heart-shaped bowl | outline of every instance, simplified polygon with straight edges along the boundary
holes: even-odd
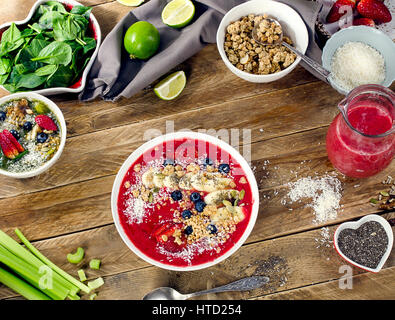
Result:
[[[353,222],[346,222],[341,224],[336,230],[334,234],[334,245],[336,250],[341,257],[348,262],[353,265],[364,270],[369,271],[374,273],[378,273],[382,268],[391,253],[392,248],[393,244],[393,233],[392,228],[388,221],[379,215],[371,214],[364,217],[357,221]],[[356,230],[365,223],[370,221],[375,221],[379,223],[384,229],[386,233],[388,238],[388,242],[387,249],[376,268],[371,268],[362,265],[352,260],[343,254],[339,247],[338,240],[340,232],[345,229],[351,229]]]
[[[89,30],[96,41],[96,47],[94,51],[91,56],[90,60],[81,74],[79,78],[75,83],[68,87],[59,87],[47,88],[36,90],[32,90],[29,92],[34,92],[46,96],[65,93],[78,93],[82,91],[85,87],[88,74],[98,53],[101,42],[102,37],[100,27],[98,22],[92,13],[90,15],[90,19]],[[37,0],[34,4],[30,10],[29,13],[25,19],[20,21],[13,21],[17,26],[24,25],[28,23],[31,19],[39,6],[49,1],[47,0]],[[77,5],[83,5],[75,0],[55,0],[61,3],[69,10]],[[13,22],[8,22],[0,25],[0,40],[4,30],[5,32],[12,23]],[[7,90],[2,86],[0,85],[2,89]]]

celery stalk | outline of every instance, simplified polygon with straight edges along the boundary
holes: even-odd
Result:
[[[91,289],[87,286],[73,277],[53,263],[47,258],[28,241],[19,229],[15,229],[15,232],[20,239],[31,252],[44,263],[65,279],[86,293],[90,293]]]
[[[100,287],[104,284],[104,281],[102,277],[100,277],[96,279],[88,282],[88,286],[93,290],[94,290]]]
[[[7,266],[22,277],[27,281],[37,288],[50,297],[55,300],[64,300],[67,296],[70,290],[68,290],[55,281],[52,281],[52,288],[46,288],[40,285],[40,280],[42,277],[37,267],[33,266],[16,256],[11,253],[6,249],[0,245],[0,262]]]
[[[29,300],[51,300],[49,297],[29,284],[13,274],[1,268],[0,269],[0,282],[11,289],[24,297]]]
[[[12,238],[2,231],[0,229],[0,244],[6,249],[10,252],[15,255],[29,264],[34,266],[38,269],[46,264],[37,257],[17,242]],[[78,288],[73,284],[57,273],[55,272],[53,275],[55,281],[61,284],[72,292],[76,292]]]

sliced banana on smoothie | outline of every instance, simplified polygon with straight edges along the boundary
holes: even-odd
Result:
[[[217,209],[215,213],[210,216],[211,220],[213,223],[224,222],[228,221],[232,218],[235,223],[238,223],[245,219],[245,212],[244,214],[245,209],[244,207],[236,206],[230,211],[228,207],[221,207]]]
[[[216,205],[221,204],[224,200],[228,200],[235,199],[239,197],[239,191],[232,189],[227,189],[225,190],[219,190],[211,192],[207,195],[205,196],[204,200],[207,205]]]
[[[180,178],[179,183],[179,187],[184,190],[191,190],[193,189],[192,182],[192,178],[194,175],[193,173],[189,172]]]
[[[150,167],[150,169],[143,173],[142,178],[141,177],[143,185],[147,188],[153,188],[154,186],[154,180],[153,182],[154,176],[154,172]]]
[[[166,187],[170,189],[178,189],[179,187],[179,177],[175,174],[170,174],[172,175],[165,176],[164,180],[163,178],[163,183],[164,187]]]
[[[222,176],[215,173],[205,173],[207,174],[198,173],[191,178],[191,183],[192,187],[198,191],[211,192],[224,189],[228,187],[231,183],[232,179],[222,177]]]
[[[164,175],[160,173],[155,173],[153,176],[153,182],[155,186],[155,187],[160,188],[164,187],[164,181],[165,175]]]

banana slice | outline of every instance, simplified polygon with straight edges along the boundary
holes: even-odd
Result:
[[[232,219],[232,214],[228,211],[226,207],[220,207],[222,208],[218,208],[216,212],[210,216],[212,222],[215,223],[221,222],[228,221]]]
[[[155,186],[155,187],[160,188],[164,187],[164,181],[163,183],[165,176],[165,175],[159,173],[155,173],[153,176],[153,182]]]
[[[168,188],[171,189],[178,189],[179,181],[179,177],[175,174],[170,174],[172,175],[165,176],[165,178],[163,180],[163,185]]]
[[[192,181],[191,180],[194,174],[190,172],[189,172],[180,178],[179,183],[179,188],[183,189],[184,190],[191,190],[193,189],[192,185]]]
[[[238,206],[234,207],[233,219],[235,223],[238,223],[245,219],[245,207],[241,207]]]
[[[226,189],[228,190],[219,190],[209,193],[204,199],[205,203],[208,205],[216,205],[221,204],[223,200],[229,200],[233,199],[238,198],[239,194],[239,191],[231,189]]]
[[[153,188],[155,186],[153,181],[154,175],[154,173],[152,169],[150,168],[149,170],[145,172],[142,176],[142,182],[146,188]]]
[[[231,183],[232,179],[222,177],[220,174],[212,173],[206,173],[205,175],[201,173],[199,173],[191,177],[191,183],[192,187],[198,191],[210,192],[214,192],[214,191],[226,189]]]

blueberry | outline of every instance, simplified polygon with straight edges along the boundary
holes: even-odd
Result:
[[[43,143],[47,141],[48,137],[48,135],[46,133],[42,132],[38,134],[37,137],[37,142],[39,143]]]
[[[10,130],[10,132],[14,137],[16,140],[19,140],[20,136],[18,132],[15,130]]]
[[[23,124],[23,129],[28,132],[32,130],[32,126],[33,127],[31,122],[28,121]]]
[[[175,165],[175,161],[172,159],[165,159],[163,163],[163,166],[166,167],[167,165],[171,165],[173,166]]]
[[[199,212],[203,212],[204,208],[206,207],[206,203],[204,201],[200,200],[196,202],[195,203],[195,209]]]
[[[183,220],[184,219],[188,219],[192,216],[192,212],[189,210],[184,210],[182,213]]]
[[[6,118],[6,113],[2,111],[0,113],[0,121],[4,121]]]
[[[218,169],[221,173],[228,174],[230,172],[230,168],[229,164],[220,164],[218,168]]]
[[[200,194],[197,192],[193,192],[190,196],[190,200],[194,202],[196,202],[200,200],[201,198]]]
[[[217,232],[217,227],[215,225],[211,224],[207,226],[207,230],[212,234],[218,233]]]
[[[182,199],[183,195],[182,197],[182,192],[178,190],[176,190],[171,193],[171,197],[174,201],[178,201]]]
[[[213,161],[209,158],[205,158],[203,165],[208,166],[206,165],[210,166],[213,166],[214,165]]]
[[[192,234],[193,230],[192,226],[188,226],[184,229],[184,233],[187,235],[188,235]]]

